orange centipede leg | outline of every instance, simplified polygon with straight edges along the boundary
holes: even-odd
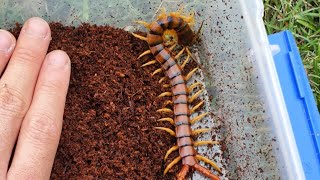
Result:
[[[188,172],[190,167],[188,166],[190,165],[183,165],[182,169],[180,171],[177,175],[177,180],[184,180]]]
[[[209,159],[205,157],[200,155],[196,155],[196,157],[197,159],[209,164],[217,171],[221,174],[222,174],[222,172],[220,168],[212,161]]]
[[[195,164],[193,167],[198,171],[204,175],[208,177],[213,180],[219,180],[221,179],[217,176],[213,174],[207,169],[198,164]]]
[[[142,36],[134,33],[132,33],[133,36],[144,41],[147,41],[147,37]]]
[[[152,74],[152,76],[156,75],[158,73],[162,72],[162,68],[159,68],[155,70]]]
[[[141,67],[144,67],[155,64],[156,63],[158,62],[156,60],[152,60],[142,65]]]

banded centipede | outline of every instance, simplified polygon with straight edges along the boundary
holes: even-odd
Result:
[[[157,20],[150,23],[143,21],[136,21],[145,26],[149,31],[146,37],[133,33],[133,36],[147,42],[150,49],[142,53],[137,59],[148,54],[152,54],[156,59],[145,63],[142,67],[154,64],[158,62],[161,64],[161,68],[156,70],[151,74],[153,75],[163,71],[167,75],[158,82],[162,83],[167,78],[170,82],[167,87],[171,87],[171,92],[165,92],[159,95],[159,97],[168,96],[172,96],[172,101],[169,103],[173,104],[173,110],[166,108],[159,109],[158,112],[166,112],[173,113],[174,119],[168,117],[160,119],[159,121],[167,121],[175,126],[175,131],[164,127],[155,127],[158,129],[166,131],[177,138],[177,144],[168,150],[164,158],[164,161],[174,151],[179,150],[179,156],[176,158],[165,168],[164,173],[165,174],[177,163],[182,160],[183,167],[177,175],[177,180],[184,180],[191,167],[213,180],[219,180],[219,177],[203,166],[199,165],[198,161],[201,160],[211,165],[217,172],[221,173],[221,169],[212,161],[198,154],[193,146],[197,146],[211,144],[219,144],[215,141],[200,141],[194,142],[191,137],[195,134],[207,131],[211,129],[200,129],[192,131],[191,125],[205,117],[208,113],[202,114],[190,120],[190,115],[202,105],[205,101],[202,101],[196,105],[191,109],[189,109],[189,104],[193,102],[200,94],[202,90],[199,91],[189,98],[189,92],[201,83],[195,83],[189,87],[187,87],[187,82],[197,70],[197,67],[191,71],[185,76],[182,75],[182,70],[190,59],[191,53],[187,47],[193,44],[198,37],[202,24],[199,30],[196,34],[191,30],[190,24],[194,23],[194,19],[193,15],[188,16],[184,16],[179,12],[172,12],[167,14],[163,8],[163,12],[157,17]],[[178,44],[184,48],[175,56],[171,55],[171,50]],[[186,51],[187,53],[187,57],[180,66],[176,60]],[[166,39],[168,34],[172,36],[175,41],[170,42]]]

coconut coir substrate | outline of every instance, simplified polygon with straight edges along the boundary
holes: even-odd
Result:
[[[67,52],[72,62],[72,69],[70,85],[66,103],[62,133],[52,172],[51,179],[142,179],[150,180],[155,179],[173,179],[180,167],[178,163],[167,175],[163,175],[164,168],[178,153],[173,153],[166,164],[162,161],[167,150],[175,144],[175,138],[164,132],[153,128],[157,126],[173,127],[168,123],[162,123],[155,120],[165,116],[156,113],[156,110],[162,108],[164,100],[156,97],[166,90],[158,82],[162,74],[152,77],[150,73],[161,66],[155,65],[145,68],[140,67],[143,63],[147,62],[149,57],[137,60],[138,55],[148,48],[146,43],[133,37],[130,33],[123,30],[110,27],[84,24],[77,28],[63,26],[58,23],[51,23],[52,39],[49,50],[61,49]],[[21,28],[19,24],[12,32],[17,37]]]

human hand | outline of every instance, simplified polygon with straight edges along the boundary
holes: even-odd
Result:
[[[24,25],[17,41],[12,34],[4,30],[0,30],[0,180],[7,179],[49,179],[62,128],[62,124],[63,114],[70,75],[70,60],[67,54],[62,51],[54,51],[47,54],[48,47],[51,39],[51,34],[49,26],[45,21],[39,18],[30,18]]]

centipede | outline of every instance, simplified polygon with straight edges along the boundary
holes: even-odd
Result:
[[[166,79],[170,83],[162,85],[171,89],[171,91],[161,93],[158,97],[172,96],[172,99],[165,103],[172,104],[172,109],[165,107],[156,111],[162,113],[171,113],[173,117],[163,117],[157,121],[166,121],[174,125],[175,130],[164,127],[155,127],[155,129],[166,131],[176,138],[176,144],[168,150],[164,157],[165,162],[171,153],[178,150],[179,156],[167,165],[163,173],[166,174],[173,166],[182,160],[182,167],[175,177],[179,180],[184,180],[191,170],[195,170],[207,177],[213,180],[220,180],[219,176],[213,173],[205,167],[199,164],[200,160],[212,166],[217,173],[222,174],[221,169],[211,160],[197,153],[195,147],[203,145],[216,145],[220,142],[210,140],[204,141],[194,141],[193,138],[197,134],[209,131],[211,129],[202,129],[192,130],[191,126],[209,114],[209,112],[199,115],[191,119],[190,117],[198,108],[204,104],[203,100],[190,109],[190,104],[202,93],[204,89],[200,89],[197,93],[191,93],[194,88],[202,84],[197,81],[188,87],[187,83],[199,68],[195,68],[185,75],[182,72],[189,61],[193,57],[189,48],[198,40],[201,29],[203,25],[203,20],[198,31],[194,32],[191,28],[195,22],[194,13],[187,15],[182,15],[181,11],[167,13],[163,7],[162,12],[157,16],[156,20],[150,23],[139,20],[134,22],[144,25],[148,30],[147,35],[143,36],[136,33],[131,33],[134,37],[147,42],[149,49],[145,51],[136,58],[139,59],[148,54],[153,55],[154,59],[142,65],[142,67],[148,66],[156,63],[160,63],[162,67],[155,70],[152,75],[162,72],[166,75],[158,81],[162,84]],[[183,48],[174,56],[172,51],[178,45]],[[186,53],[186,58],[180,63],[176,60],[181,57],[183,53]]]

